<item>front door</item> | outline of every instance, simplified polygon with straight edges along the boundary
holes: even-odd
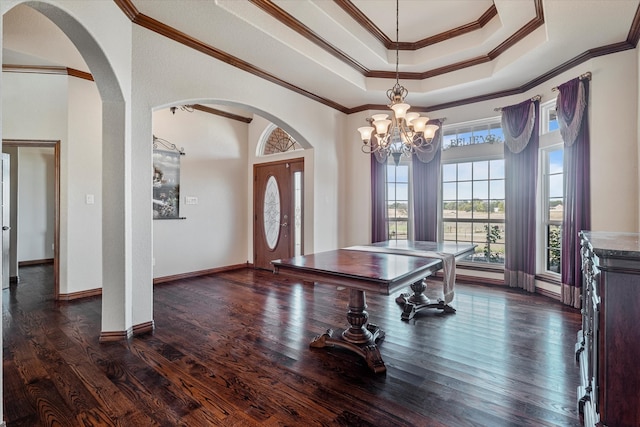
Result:
[[[264,164],[254,165],[254,268],[272,270],[271,260],[287,258],[302,254],[302,196],[303,192],[302,181],[304,166],[303,158]]]

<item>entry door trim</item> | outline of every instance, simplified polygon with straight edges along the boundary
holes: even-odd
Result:
[[[253,164],[253,213],[252,217],[253,231],[253,262],[254,268],[265,268],[257,265],[260,257],[258,255],[258,240],[262,236],[257,222],[259,210],[263,209],[263,206],[257,206],[258,197],[257,196],[257,187],[256,176],[258,168],[271,167],[286,165],[289,174],[288,178],[289,180],[288,185],[293,186],[293,181],[292,180],[294,172],[299,172],[304,174],[304,158],[301,157],[271,162],[259,163]],[[284,207],[289,217],[285,220],[291,225],[295,219],[295,213],[289,208],[293,208],[293,192],[291,191],[288,197],[290,201],[290,206]],[[302,247],[304,247],[304,229],[303,225],[304,209],[304,176],[302,182],[302,205],[300,239]],[[294,252],[294,233],[289,231],[288,236],[287,250],[291,257]],[[294,189],[291,186],[290,190]]]
[[[54,299],[59,301],[60,295],[59,270],[60,220],[60,140],[32,140],[10,139],[2,139],[2,147],[50,147],[54,148],[54,156],[55,168],[54,173],[55,177],[54,190]]]

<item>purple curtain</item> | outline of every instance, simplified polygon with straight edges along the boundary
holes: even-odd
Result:
[[[440,187],[441,167],[442,120],[432,120],[428,123],[440,126],[435,135],[429,150],[419,152],[412,156],[413,213],[414,225],[414,240],[421,241],[438,241],[438,192]]]
[[[385,185],[386,163],[380,163],[377,159],[375,154],[371,154],[370,158],[371,168],[371,198],[372,232],[371,237],[372,243],[388,240],[387,207],[386,206],[386,190]]]
[[[512,287],[522,288],[530,292],[535,292],[536,238],[536,195],[539,137],[539,101],[529,100],[519,104],[502,108],[502,127],[505,138],[505,265],[505,283]]]
[[[558,86],[559,93],[556,104],[557,115],[564,144],[564,211],[561,242],[561,295],[563,303],[580,309],[580,297],[582,284],[580,243],[578,233],[582,230],[589,230],[591,225],[590,174],[590,141],[588,119],[589,80],[577,78]]]

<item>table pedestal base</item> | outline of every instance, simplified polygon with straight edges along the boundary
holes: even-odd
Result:
[[[386,368],[377,345],[377,341],[381,340],[384,336],[384,332],[378,326],[368,323],[367,328],[372,334],[372,340],[370,343],[356,344],[348,342],[344,337],[344,332],[338,331],[337,337],[334,338],[334,329],[328,329],[326,333],[315,337],[309,345],[313,348],[338,347],[343,348],[351,351],[361,356],[366,362],[369,368],[376,373],[382,373],[386,372]]]
[[[368,366],[376,373],[382,373],[387,371],[376,343],[383,339],[385,334],[377,325],[368,323],[368,314],[366,310],[366,298],[364,290],[350,289],[350,295],[347,316],[347,320],[350,326],[345,330],[341,330],[337,337],[334,338],[334,329],[328,329],[326,333],[315,337],[309,345],[313,348],[338,347],[352,351],[364,358]]]
[[[409,320],[413,318],[416,313],[424,309],[433,308],[443,310],[444,313],[456,313],[456,309],[444,303],[443,299],[438,299],[437,302],[433,302],[422,293],[426,290],[426,280],[422,280],[412,284],[410,287],[413,291],[413,294],[405,293],[400,294],[400,296],[396,298],[396,302],[404,307],[401,317],[402,320]]]

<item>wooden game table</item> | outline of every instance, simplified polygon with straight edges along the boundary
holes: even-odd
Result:
[[[366,292],[388,295],[409,287],[413,290],[413,294],[403,293],[395,300],[403,306],[402,320],[409,320],[420,310],[430,308],[439,309],[451,314],[456,311],[442,300],[433,303],[423,293],[426,289],[425,279],[443,268],[443,256],[452,256],[457,260],[474,253],[475,245],[418,241],[387,241],[369,245],[357,246],[272,261],[275,274],[287,275],[299,280],[350,288],[347,316],[348,328],[335,331],[331,328],[324,334],[314,338],[310,345],[315,348],[340,347],[353,351],[363,357],[374,372],[381,373],[387,371],[376,343],[384,337],[384,332],[376,325],[368,322],[369,317],[366,308]]]

